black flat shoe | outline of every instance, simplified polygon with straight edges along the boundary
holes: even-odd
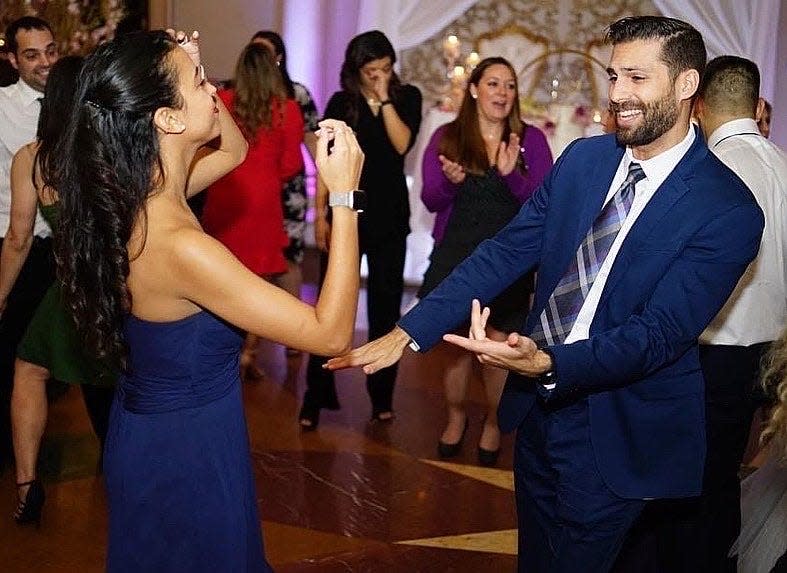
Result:
[[[301,430],[305,432],[315,431],[319,425],[320,408],[313,408],[304,404],[301,409],[298,417]]]
[[[438,454],[440,458],[451,458],[456,456],[460,452],[462,445],[469,423],[468,417],[466,417],[462,433],[457,443],[446,443],[441,440],[438,441]]]
[[[479,446],[478,449],[478,461],[479,465],[486,467],[491,467],[496,465],[499,457],[500,450],[499,446],[496,450],[488,450]]]
[[[19,497],[18,504],[13,516],[15,521],[20,525],[34,523],[40,528],[40,523],[42,510],[45,499],[45,494],[44,489],[38,478],[30,481],[21,483],[17,483],[17,488],[29,486],[27,493],[24,500]]]

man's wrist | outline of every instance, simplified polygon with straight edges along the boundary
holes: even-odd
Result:
[[[551,390],[558,381],[555,368],[554,356],[551,350],[547,347],[538,350],[536,356],[538,360],[538,373],[539,371],[538,380],[539,384]]]
[[[417,344],[410,336],[410,335],[399,326],[397,324],[391,332],[392,336],[394,336],[398,348],[403,349],[408,346],[417,352],[419,348]],[[413,348],[412,344],[415,344],[416,348]]]

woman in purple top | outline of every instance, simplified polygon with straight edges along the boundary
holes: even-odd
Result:
[[[437,214],[433,233],[435,244],[419,295],[423,297],[442,281],[481,241],[492,236],[510,221],[538,186],[552,165],[552,157],[545,136],[537,128],[525,125],[519,117],[517,78],[511,64],[502,57],[484,58],[471,74],[457,119],[435,131],[424,155],[422,199],[428,209]],[[473,361],[471,355],[458,348],[443,343],[440,350],[444,366],[443,378],[448,409],[448,422],[438,443],[438,454],[444,458],[458,455],[469,420],[464,407]],[[533,274],[526,274],[489,304],[492,310],[486,336],[503,341],[509,332],[522,330],[533,285]],[[481,373],[488,407],[478,448],[478,462],[489,467],[497,462],[500,440],[496,413],[506,376],[505,370],[484,365]]]

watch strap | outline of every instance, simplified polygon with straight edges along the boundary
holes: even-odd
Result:
[[[556,368],[554,354],[548,346],[538,349],[548,355],[552,364],[550,370],[540,375],[538,379],[539,383],[551,390],[557,382]]]

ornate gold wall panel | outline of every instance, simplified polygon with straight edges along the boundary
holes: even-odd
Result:
[[[599,86],[605,79],[604,69],[592,60],[602,60],[606,65],[607,49],[599,46],[608,25],[620,17],[639,14],[659,14],[651,0],[480,0],[474,7],[423,44],[403,52],[401,66],[403,79],[420,87],[427,102],[437,102],[446,86],[446,71],[442,43],[448,34],[457,35],[462,43],[462,61],[477,44],[480,38],[493,36],[503,29],[514,27],[519,29],[532,38],[545,39],[547,55],[538,62],[526,61],[511,61],[517,71],[526,68],[526,77],[521,79],[520,89],[522,97],[529,97],[533,104],[544,106],[554,101],[566,104],[595,106],[600,101],[605,100],[605,85]],[[554,98],[552,92],[552,82],[557,78],[560,85]]]

